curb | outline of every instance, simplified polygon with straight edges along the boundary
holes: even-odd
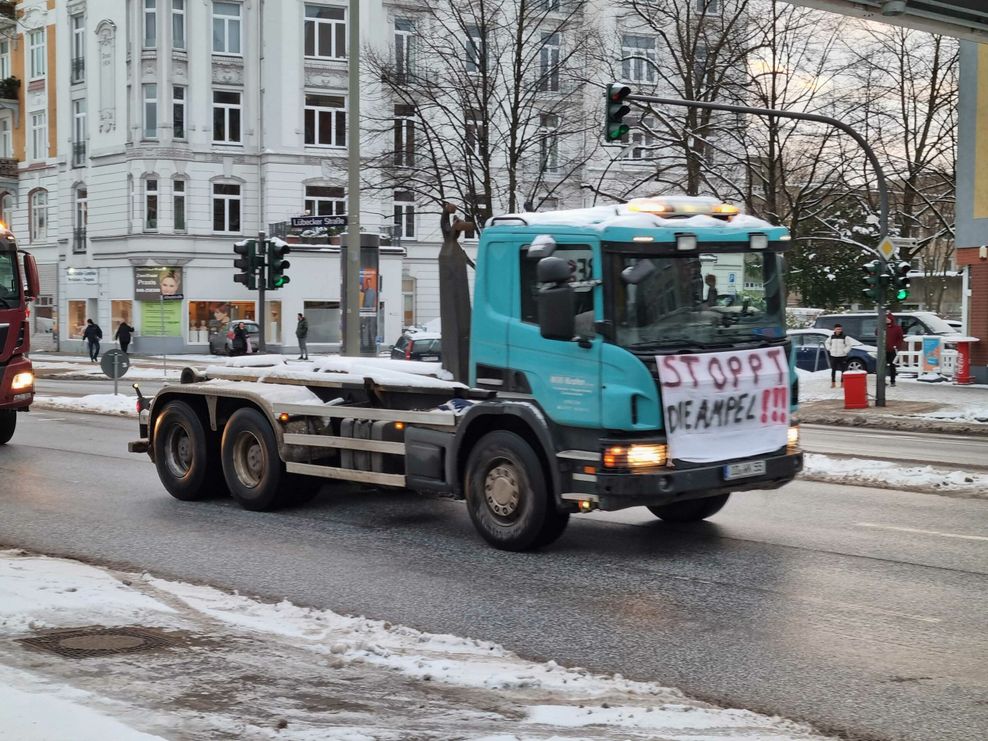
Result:
[[[988,437],[988,424],[969,422],[952,422],[925,418],[921,419],[881,415],[871,417],[855,414],[799,412],[798,417],[800,423],[830,426],[878,429],[906,432],[945,434]]]

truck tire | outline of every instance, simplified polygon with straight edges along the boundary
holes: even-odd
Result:
[[[155,463],[160,480],[172,496],[183,501],[196,501],[222,491],[222,480],[216,458],[211,456],[208,435],[197,414],[186,402],[176,400],[168,403],[156,421],[154,440]]]
[[[539,459],[528,443],[514,432],[495,431],[487,434],[476,443],[468,459],[465,475],[466,504],[473,524],[484,539],[496,548],[511,551],[527,551],[548,545],[561,535],[568,521],[568,513],[557,512],[548,492]]]
[[[15,410],[0,410],[0,445],[6,444],[12,437],[16,428],[17,418],[17,414]]]
[[[672,503],[665,505],[647,507],[653,514],[664,521],[673,522],[696,522],[707,518],[720,511],[728,501],[730,493],[715,496]]]
[[[273,509],[284,502],[284,490],[288,488],[289,479],[279,455],[276,437],[269,421],[258,409],[245,407],[235,412],[224,427],[221,449],[222,467],[225,479],[231,495],[245,510],[262,511]]]

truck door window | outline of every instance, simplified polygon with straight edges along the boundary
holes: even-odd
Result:
[[[569,261],[572,273],[571,282],[589,283],[575,288],[575,312],[577,316],[589,313],[591,327],[593,322],[593,286],[589,284],[593,275],[593,253],[591,247],[586,245],[559,245],[552,255]],[[520,257],[520,317],[523,322],[538,324],[537,296],[539,287],[537,279],[537,268],[538,260],[527,258],[527,248],[522,250]]]
[[[14,303],[19,299],[19,293],[17,283],[17,274],[14,261],[17,257],[11,253],[0,253],[0,300],[8,307]]]

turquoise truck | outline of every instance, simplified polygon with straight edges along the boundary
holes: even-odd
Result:
[[[481,234],[476,265],[468,383],[450,381],[435,364],[372,358],[325,357],[310,364],[286,363],[281,357],[240,358],[202,372],[186,368],[181,383],[164,387],[140,417],[141,438],[130,444],[130,451],[150,454],[165,488],[178,499],[193,500],[227,492],[247,509],[265,510],[309,499],[327,478],[463,498],[477,531],[496,548],[521,552],[546,546],[562,535],[572,514],[643,506],[664,520],[688,523],[718,513],[733,492],[779,488],[803,468],[795,412],[799,387],[784,322],[783,254],[791,243],[788,232],[709,198],[639,198],[622,205],[553,212],[511,214],[492,218]],[[717,287],[718,276],[730,276],[726,291]]]

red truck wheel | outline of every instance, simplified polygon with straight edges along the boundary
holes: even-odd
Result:
[[[0,445],[6,444],[12,437],[16,428],[17,417],[16,416],[16,411],[12,410],[0,410]]]

